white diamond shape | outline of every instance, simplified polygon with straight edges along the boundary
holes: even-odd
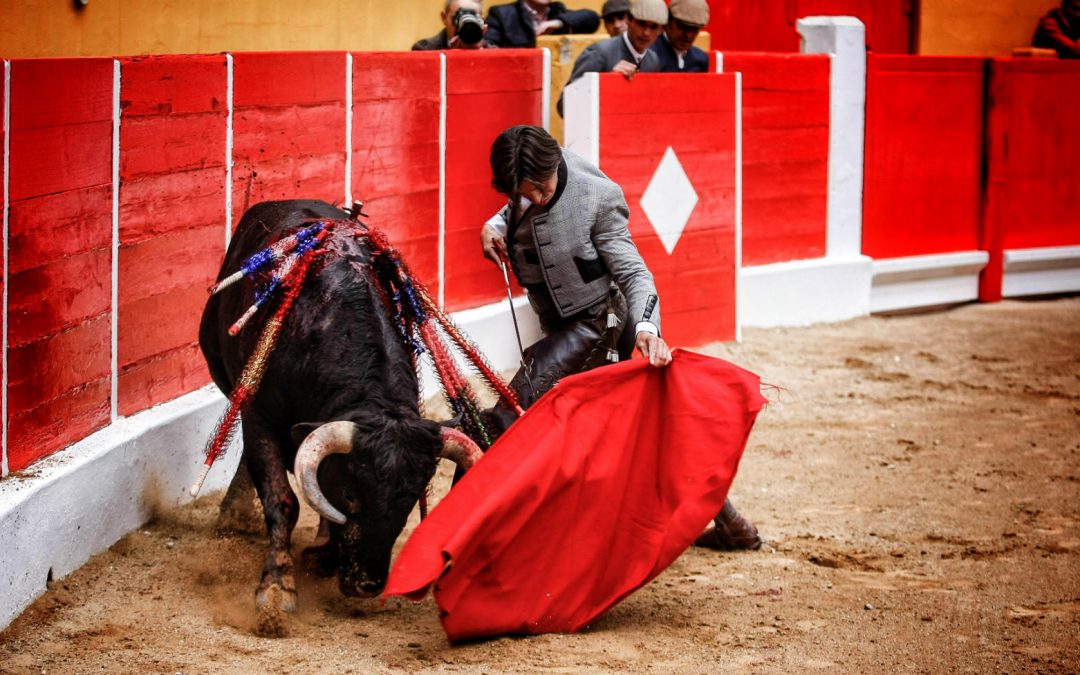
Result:
[[[641,206],[668,253],[672,253],[698,201],[698,197],[672,147],[668,146],[641,199]]]

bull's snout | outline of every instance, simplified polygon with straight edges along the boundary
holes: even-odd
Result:
[[[369,598],[378,596],[382,591],[385,585],[386,579],[373,579],[362,573],[355,576],[350,575],[348,576],[343,575],[339,577],[339,589],[342,594],[348,597],[360,597]]]

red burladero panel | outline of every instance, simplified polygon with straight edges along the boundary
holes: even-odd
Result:
[[[693,346],[712,341],[734,339],[736,334],[735,293],[736,261],[735,219],[736,135],[736,77],[730,74],[640,75],[629,82],[619,74],[600,75],[600,168],[623,189],[631,213],[629,230],[657,282],[665,337],[672,346]],[[670,254],[640,203],[668,148],[672,149],[698,200]]]
[[[541,125],[542,121],[542,54],[537,51],[501,51],[471,54],[447,52],[447,63],[445,305],[451,311],[497,301],[505,296],[504,280],[497,267],[482,256],[479,241],[480,226],[507,202],[491,186],[490,149],[495,137],[508,127],[519,124]]]
[[[868,62],[867,104],[864,177],[863,253],[877,259],[973,250],[978,249],[984,82],[982,58],[870,55]]]
[[[124,60],[121,66],[120,225],[118,331],[118,412],[126,415],[170,399],[206,384],[210,380],[197,345],[198,324],[208,285],[214,281],[224,252],[226,215],[225,208],[227,93],[226,59],[222,55],[148,57]]]
[[[433,294],[438,292],[439,200],[440,57],[434,52],[354,53],[353,72],[352,197],[364,203],[365,222],[385,232],[418,277],[427,285]]]
[[[767,2],[748,2],[744,0],[710,0],[711,16],[707,29],[712,37],[712,49],[782,52],[797,52],[799,48],[799,36],[796,30],[797,19],[802,17],[826,15],[856,16],[866,25],[868,47],[878,53],[906,53],[910,52],[911,0],[791,0]]]
[[[112,59],[58,59],[54,60],[16,60],[11,63],[9,287],[8,415],[9,467],[13,472],[107,425],[110,419],[112,182],[112,125],[114,69]]]
[[[232,218],[235,225],[247,208],[261,201],[287,199],[319,199],[341,205],[345,194],[346,116],[346,54],[342,52],[292,52],[288,53],[242,53],[234,55],[234,150]]]
[[[991,175],[1001,178],[993,187],[1001,190],[999,203],[1003,211],[998,216],[1003,227],[1003,247],[1007,249],[1080,245],[1080,135],[1080,62],[1015,59],[994,61],[993,77],[999,81],[994,90],[1004,95],[992,98],[991,118],[999,122],[993,128],[996,139],[1007,151],[995,157],[1002,165],[991,168]]]
[[[754,53],[724,53],[723,58],[724,72],[742,72],[743,99],[743,244],[742,265],[747,266],[821,257],[826,253],[827,223],[829,114],[829,61],[826,55],[809,55]]]

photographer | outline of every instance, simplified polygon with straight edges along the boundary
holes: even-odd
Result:
[[[483,7],[481,0],[446,0],[441,16],[445,28],[435,35],[418,41],[410,48],[414,50],[480,49],[497,47],[483,37],[487,27],[482,18]]]

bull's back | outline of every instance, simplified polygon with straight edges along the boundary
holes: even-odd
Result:
[[[218,281],[237,271],[247,258],[278,240],[283,232],[294,230],[307,225],[313,218],[343,219],[349,217],[347,213],[325,202],[316,200],[284,200],[257,203],[245,212],[234,233],[217,277]],[[228,328],[245,311],[252,301],[251,295],[240,291],[241,284],[237,284],[209,298],[202,316],[199,333],[200,346],[215,384],[227,395],[233,390],[244,354],[250,351],[251,340],[227,335]],[[258,315],[244,333],[250,334],[254,325],[261,325]]]

